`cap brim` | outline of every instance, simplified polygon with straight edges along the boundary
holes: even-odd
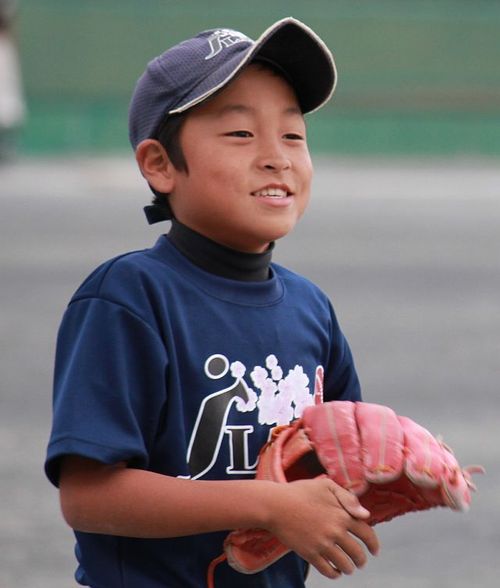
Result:
[[[222,79],[214,79],[210,89],[172,110],[167,114],[173,114],[183,112],[207,99],[229,83],[243,67],[255,60],[261,59],[272,63],[284,72],[295,91],[303,113],[313,112],[325,104],[333,94],[337,80],[336,66],[331,52],[318,35],[303,23],[291,17],[276,22],[263,33],[229,68]],[[214,76],[220,76],[220,72],[215,72]]]

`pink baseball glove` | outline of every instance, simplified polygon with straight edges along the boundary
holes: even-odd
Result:
[[[424,428],[408,418],[399,416],[390,408],[375,404],[345,401],[334,401],[305,408],[302,418],[289,425],[274,429],[271,439],[263,448],[260,454],[256,478],[285,483],[300,479],[308,479],[326,475],[338,484],[352,491],[371,515],[367,522],[373,525],[410,512],[445,506],[458,511],[467,511],[471,502],[471,490],[476,489],[471,479],[471,474],[485,471],[480,466],[460,467],[450,448]],[[261,530],[238,530],[229,534],[224,545],[225,557],[232,567],[245,574],[255,573],[265,568],[287,553],[289,549],[268,532]]]

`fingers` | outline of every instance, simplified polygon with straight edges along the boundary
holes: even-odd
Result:
[[[377,555],[380,549],[379,541],[372,527],[362,520],[370,517],[370,512],[361,505],[357,497],[351,492],[332,481],[331,490],[339,503],[344,509],[354,519],[348,529],[362,541],[373,555]]]
[[[336,570],[344,574],[352,574],[356,568],[362,568],[367,562],[367,554],[361,543],[355,537],[348,533],[338,537],[335,543],[331,544],[328,549],[323,551],[321,555],[325,559],[333,564]],[[370,546],[374,549],[377,543],[376,536],[372,537],[373,531],[368,526],[368,534],[364,538],[370,545],[374,538],[374,544]],[[359,531],[359,534],[363,535],[363,531]]]
[[[365,550],[359,542],[353,537],[347,534],[347,535],[338,540],[337,544],[345,555],[349,558],[352,567],[351,574],[354,570],[354,567],[361,568],[367,563],[367,555]],[[336,566],[344,573],[349,573],[344,566],[340,566]]]
[[[325,557],[321,556],[317,556],[317,558],[309,560],[309,563],[315,567],[320,574],[328,578],[333,580],[339,578],[342,574],[340,570],[329,560]]]
[[[380,548],[379,540],[373,528],[363,521],[357,520],[353,520],[349,528],[349,532],[351,533],[362,541],[372,555],[378,555]],[[361,547],[357,541],[355,541],[359,548],[363,551]]]
[[[338,540],[316,557],[309,559],[310,563],[317,569],[320,574],[330,579],[338,579],[342,574],[351,575],[358,568],[362,568],[367,562],[367,555],[361,544],[353,537],[348,534]],[[368,528],[368,536],[364,536],[371,552],[375,554],[378,549],[378,540],[369,526]],[[359,534],[363,535],[362,530]]]
[[[281,499],[277,502],[273,501],[272,516],[266,529],[275,536],[287,547],[305,559],[327,578],[334,579],[344,574],[350,574],[366,564],[369,552],[376,556],[379,550],[378,540],[372,527],[364,520],[366,510],[360,504],[355,495],[339,486],[329,479],[319,479],[294,481],[288,484],[277,484],[275,489]]]
[[[331,579],[335,579],[339,577],[343,574],[350,575],[354,572],[356,568],[361,568],[366,562],[366,556],[361,548],[354,539],[352,539],[353,545],[347,546],[348,553],[339,545],[332,544],[329,549],[325,550],[322,554],[310,559],[310,563],[323,575]],[[356,543],[357,548],[353,547]]]
[[[345,531],[336,534],[328,548],[322,550],[321,555],[315,562],[311,562],[321,574],[331,579],[339,578],[342,574],[351,575],[357,568],[361,568],[366,564],[368,559],[366,549],[373,555],[378,555],[380,548],[378,538],[373,528],[364,521],[354,516],[353,512],[369,512],[361,506],[355,495],[335,484],[333,492],[340,506],[344,512],[344,516],[338,515],[337,523],[342,527],[341,520],[344,520]]]
[[[332,481],[331,490],[343,508],[352,516],[356,518],[366,519],[370,516],[370,512],[360,504],[359,500],[353,493]]]
[[[328,542],[324,543],[315,554],[309,554],[308,561],[324,576],[333,580],[344,574],[349,576],[358,568],[363,568],[368,560],[367,550],[375,556],[379,550],[379,542],[373,529],[366,522],[353,519],[342,509],[337,519],[338,526]],[[340,521],[345,520],[345,527]]]
[[[316,568],[321,575],[331,580],[335,580],[341,577],[342,573],[335,565],[335,564],[326,557],[319,556],[313,560],[312,559],[308,562]]]
[[[329,561],[335,572],[340,575],[342,573],[348,575],[352,574],[355,570],[356,566],[348,555],[338,546],[334,544],[327,554],[322,557],[328,561]]]

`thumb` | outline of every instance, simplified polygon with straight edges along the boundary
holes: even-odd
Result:
[[[370,514],[370,511],[363,507],[356,496],[350,491],[332,481],[332,491],[335,496],[343,508],[352,516],[356,518],[365,519],[369,518]]]

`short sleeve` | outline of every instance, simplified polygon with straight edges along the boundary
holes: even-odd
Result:
[[[54,376],[53,422],[45,466],[46,474],[53,484],[58,485],[60,458],[69,454],[86,457],[110,464],[126,460],[133,467],[147,468],[149,452],[157,431],[166,398],[166,372],[168,363],[165,346],[158,333],[141,318],[122,305],[98,298],[89,298],[72,302],[65,313],[58,335]]]
[[[361,389],[351,350],[347,341],[340,327],[334,311],[330,304],[331,320],[331,341],[330,358],[329,363],[325,371],[324,396],[324,401],[339,400],[344,400],[357,401],[361,400]]]

